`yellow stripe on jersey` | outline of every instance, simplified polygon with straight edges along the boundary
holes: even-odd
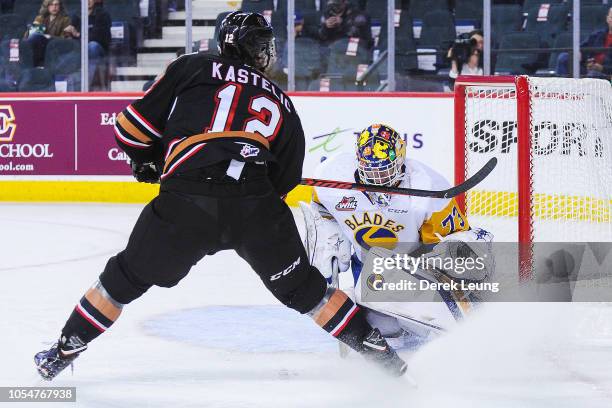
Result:
[[[421,241],[426,244],[437,243],[440,239],[435,235],[438,234],[443,237],[458,231],[465,231],[470,229],[467,219],[458,206],[454,198],[453,197],[445,208],[437,212],[432,213],[429,219],[422,224],[420,232]]]
[[[318,195],[316,191],[316,188],[313,188],[312,191],[312,201],[318,204],[322,205],[319,199]]]

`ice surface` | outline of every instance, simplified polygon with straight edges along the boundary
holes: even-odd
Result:
[[[386,378],[354,354],[344,361],[338,357],[334,343],[319,332],[308,319],[279,305],[244,262],[231,252],[222,252],[199,263],[188,277],[173,289],[154,288],[127,307],[118,322],[76,361],[74,375],[63,373],[51,386],[77,386],[77,404],[56,404],[52,406],[105,407],[421,407],[612,407],[612,307],[588,304],[490,304],[449,334],[434,341],[412,354],[403,353],[420,388],[413,390],[403,381]],[[0,386],[50,385],[36,378],[32,355],[54,341],[76,302],[104,268],[107,258],[123,248],[142,206],[130,205],[48,205],[0,204],[0,351]]]

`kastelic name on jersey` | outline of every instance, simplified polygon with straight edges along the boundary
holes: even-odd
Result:
[[[242,68],[236,68],[232,65],[226,64],[219,62],[213,62],[211,76],[212,78],[228,82],[244,84],[249,84],[264,89],[274,96],[290,113],[291,111],[291,107],[289,101],[281,91],[272,83],[264,77],[253,71]]]

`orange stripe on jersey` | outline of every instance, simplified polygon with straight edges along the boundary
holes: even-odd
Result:
[[[89,303],[108,319],[114,321],[118,318],[121,313],[121,309],[117,307],[108,299],[96,288],[92,287],[86,292],[85,297]]]
[[[313,318],[318,325],[322,327],[326,325],[338,312],[345,302],[347,301],[348,297],[343,291],[339,290],[335,290],[329,300],[313,317]]]
[[[131,136],[141,142],[149,144],[152,142],[152,139],[147,136],[141,131],[131,122],[127,118],[122,112],[117,116],[117,121],[122,128]]]
[[[241,131],[228,131],[224,132],[218,132],[198,134],[189,137],[177,145],[165,161],[164,172],[166,172],[170,163],[182,152],[186,149],[195,144],[210,140],[226,138],[239,138],[252,140],[264,145],[268,149],[270,148],[268,140],[264,137],[256,133],[245,132]]]

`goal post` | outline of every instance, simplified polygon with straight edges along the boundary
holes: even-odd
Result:
[[[524,76],[460,76],[455,83],[455,184],[461,183],[493,156],[498,158],[498,165],[488,178],[474,189],[457,198],[458,203],[468,216],[471,224],[490,230],[498,242],[517,242],[519,246],[519,274],[521,281],[532,277],[533,259],[533,243],[540,242],[612,241],[612,89],[608,81],[593,79],[539,78]]]

